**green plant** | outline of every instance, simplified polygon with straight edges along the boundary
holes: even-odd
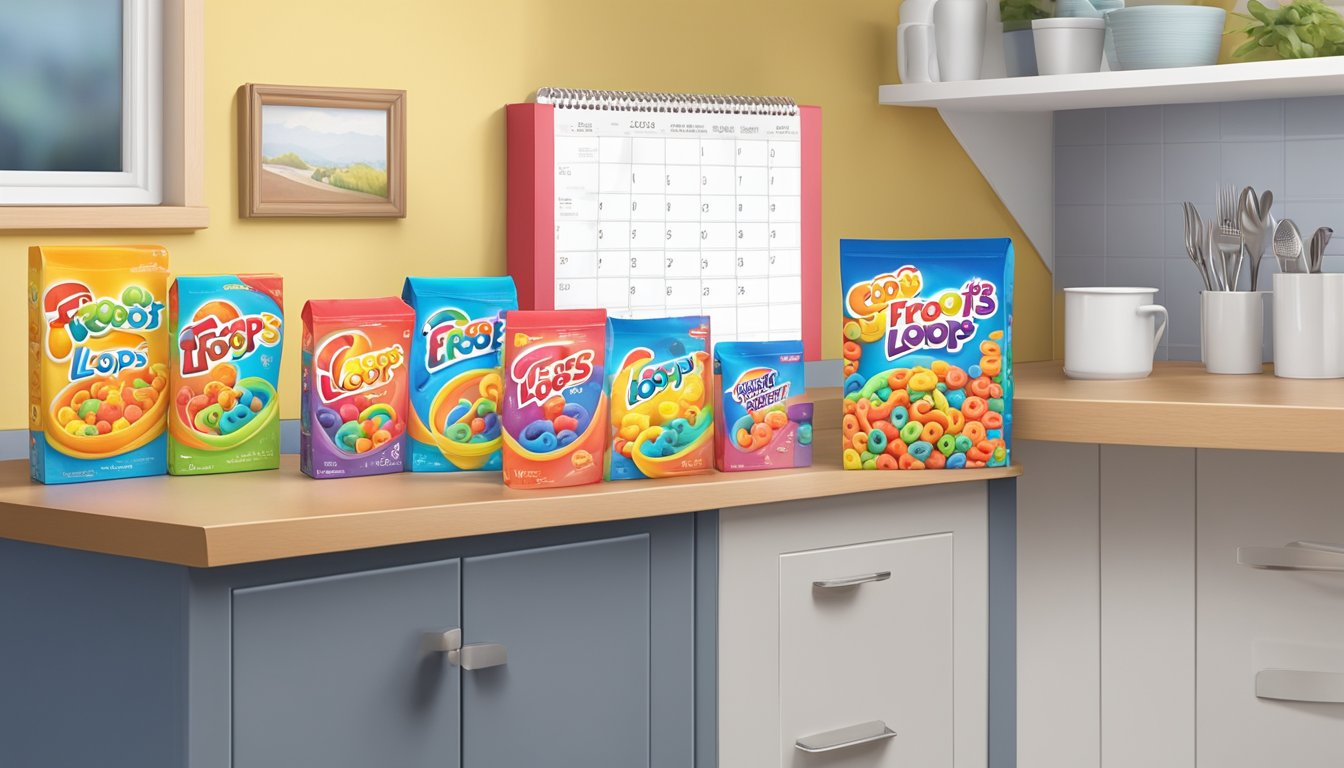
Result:
[[[1030,22],[1031,20],[1052,17],[1054,10],[1054,0],[1000,0],[1000,14],[1002,22]]]
[[[1235,58],[1272,58],[1291,59],[1344,55],[1344,20],[1339,13],[1319,0],[1299,0],[1272,10],[1257,0],[1248,0],[1247,7],[1249,14],[1235,14],[1253,23],[1242,30],[1250,39],[1232,53]]]
[[[294,152],[288,152],[269,159],[263,160],[263,163],[287,166],[300,170],[306,170],[311,167]]]
[[[357,163],[347,168],[332,171],[328,182],[334,186],[384,197],[388,197],[388,180],[387,173],[362,163]]]

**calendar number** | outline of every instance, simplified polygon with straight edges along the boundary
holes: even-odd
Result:
[[[656,125],[654,121],[642,120],[635,120],[630,121],[629,128],[634,129],[645,129],[652,130],[656,129]]]
[[[560,282],[558,285],[558,289],[563,292],[571,291],[571,284],[567,282]]]
[[[665,240],[671,240],[673,234],[672,230],[668,229],[670,230],[666,230],[665,236]]]
[[[673,268],[674,262],[673,257],[666,257],[666,268],[670,269]]]
[[[630,267],[633,269],[637,268],[637,257],[632,256],[630,259]]]
[[[701,213],[708,213],[710,209],[710,205],[707,203],[701,203]]]
[[[737,291],[737,295],[744,296],[746,292],[744,286],[739,285]]]
[[[710,287],[702,287],[702,297],[710,297]]]
[[[559,257],[559,264],[562,266],[567,265],[569,261],[569,257],[563,255]]]
[[[629,295],[634,295],[636,294],[636,290],[635,286],[631,285],[628,290]]]
[[[673,290],[671,286],[667,286],[665,289],[665,295],[668,296],[672,296],[673,294]]]

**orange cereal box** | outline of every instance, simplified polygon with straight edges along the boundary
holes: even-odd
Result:
[[[168,398],[164,396],[168,383],[167,292],[168,254],[159,246],[65,247],[33,246],[29,251],[28,295],[29,317],[29,408],[31,477],[38,482],[53,484],[165,474],[167,466],[165,433]]]

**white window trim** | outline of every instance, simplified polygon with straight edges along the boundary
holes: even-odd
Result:
[[[123,115],[122,148],[123,172],[78,172],[0,171],[0,205],[160,205],[163,201],[163,0],[123,0]]]

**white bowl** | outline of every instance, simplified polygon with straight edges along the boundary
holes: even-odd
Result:
[[[1227,12],[1220,8],[1196,6],[1163,5],[1128,7],[1106,13],[1105,20],[1110,29],[1120,69],[1128,70],[1200,66],[1217,64]]]
[[[1042,75],[1068,74],[1098,72],[1101,67],[1106,22],[1101,18],[1068,17],[1033,20],[1032,25],[1038,72]]]

